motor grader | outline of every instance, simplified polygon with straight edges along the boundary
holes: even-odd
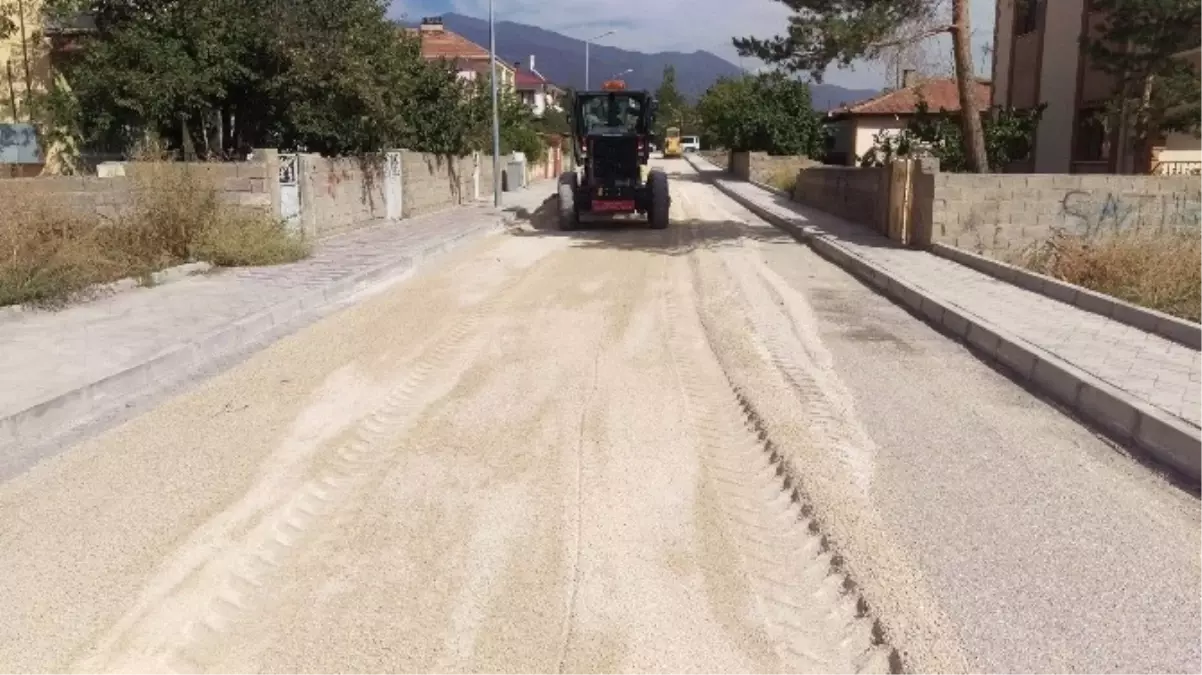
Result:
[[[667,174],[663,170],[649,168],[651,138],[654,125],[656,101],[647,91],[629,91],[621,80],[609,80],[600,90],[577,92],[571,103],[569,122],[573,130],[573,153],[576,169],[560,175],[558,190],[558,215],[560,230],[570,230],[580,226],[582,214],[596,214],[608,216],[623,214],[645,214],[652,229],[664,229],[669,223],[670,198]]]
[[[680,158],[683,154],[681,143],[680,129],[677,127],[668,127],[665,131],[665,137],[663,155],[666,158]]]

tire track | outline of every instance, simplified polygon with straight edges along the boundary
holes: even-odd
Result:
[[[815,443],[834,450],[854,477],[861,492],[866,495],[871,488],[875,445],[859,422],[852,398],[834,370],[833,359],[816,337],[798,326],[794,318],[798,314],[805,315],[805,310],[790,312],[788,292],[775,283],[775,275],[758,260],[751,260],[753,252],[744,250],[719,257],[729,277],[738,283],[743,306],[772,363],[785,377],[805,410],[808,429]],[[695,267],[695,275],[701,271]]]
[[[205,669],[206,656],[240,623],[270,599],[269,585],[281,575],[313,533],[352,506],[356,495],[366,493],[403,449],[402,438],[427,408],[449,392],[485,344],[489,333],[485,323],[504,305],[546,273],[549,265],[542,265],[540,274],[518,274],[488,299],[473,306],[467,314],[434,338],[412,363],[404,377],[384,395],[380,405],[354,425],[345,441],[326,454],[316,475],[274,501],[270,509],[256,509],[253,504],[237,506],[251,510],[240,519],[246,531],[233,545],[218,549],[211,537],[201,538],[201,546],[210,548],[209,555],[198,556],[191,549],[183,556],[185,569],[173,564],[150,586],[159,588],[141,600],[139,607],[122,619],[75,669],[85,671],[193,672]]]
[[[762,240],[763,235],[749,219],[752,215],[714,190],[708,190],[706,208],[727,214],[726,235],[738,244],[726,247],[716,256],[725,272],[716,271],[709,278],[735,279],[737,289],[722,289],[722,294],[736,297],[750,320],[768,359],[785,378],[806,411],[807,428],[818,445],[837,450],[863,494],[867,494],[871,485],[875,444],[858,419],[853,398],[835,371],[834,360],[818,335],[812,311],[758,255],[755,242]],[[692,258],[694,279],[702,279],[701,259]],[[728,204],[736,207],[732,212],[724,208]]]
[[[690,261],[675,261],[675,277],[666,290],[663,302],[674,369],[685,400],[686,414],[699,438],[707,475],[717,488],[724,514],[743,561],[743,567],[783,667],[804,672],[897,672],[901,667],[895,651],[883,643],[880,628],[867,614],[867,607],[846,575],[839,571],[842,562],[822,534],[796,475],[772,442],[750,400],[730,382],[710,344],[703,318],[688,288],[699,283],[690,273],[696,255],[689,255]]]

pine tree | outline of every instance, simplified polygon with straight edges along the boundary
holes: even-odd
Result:
[[[1106,112],[1114,128],[1121,127],[1128,130],[1129,148],[1135,155],[1134,169],[1141,173],[1148,172],[1152,145],[1165,133],[1176,132],[1198,134],[1202,93],[1198,73],[1188,60],[1176,55],[1199,46],[1202,27],[1202,0],[1093,0],[1093,36],[1083,35],[1082,43],[1091,65],[1115,78],[1116,94]]]
[[[680,127],[684,133],[683,124],[687,103],[677,87],[674,67],[669,65],[664,68],[662,81],[655,93],[658,104],[655,133],[656,137],[663,138],[668,127]]]

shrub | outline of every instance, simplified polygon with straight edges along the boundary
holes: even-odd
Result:
[[[774,170],[768,181],[770,185],[791,195],[794,191],[796,184],[798,170],[786,167],[780,167]]]
[[[1202,308],[1202,242],[1196,232],[1153,232],[1134,230],[1100,237],[1088,238],[1060,233],[1044,244],[1023,254],[1018,262],[1031,270],[1139,305],[1192,321],[1199,321]]]
[[[257,212],[223,203],[205,167],[163,162],[130,164],[130,203],[111,221],[96,214],[86,215],[50,201],[48,195],[19,198],[0,223],[0,305],[24,303],[52,308],[87,296],[93,286],[129,277],[142,277],[168,266],[200,260],[223,266],[264,265],[298,260],[308,255],[308,245],[279,222]]]

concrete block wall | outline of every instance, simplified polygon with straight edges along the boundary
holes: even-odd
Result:
[[[766,184],[770,184],[774,176],[785,173],[791,175],[804,168],[821,164],[805,156],[775,156],[762,152],[734,152],[732,157],[734,175],[744,180],[751,180]]]
[[[307,237],[324,238],[376,223],[388,216],[386,197],[388,176],[384,154],[355,158],[325,158],[310,153],[298,156],[297,173],[300,207],[300,227]],[[112,162],[101,165],[101,177],[49,176],[0,180],[0,211],[36,203],[73,210],[83,216],[115,218],[131,206],[138,191],[153,184],[152,175],[161,165],[133,162]],[[452,159],[423,153],[400,151],[401,175],[395,194],[401,195],[401,217],[412,217],[481,200],[491,200],[493,185],[492,157],[483,154]],[[254,162],[172,164],[213,185],[222,199],[229,203],[277,217],[283,212],[278,172],[279,154],[273,149],[256,150]]]
[[[47,176],[32,178],[21,178],[0,180],[0,217],[10,214],[25,213],[46,210],[57,213],[68,212],[87,218],[98,216],[107,219],[116,219],[126,210],[131,201],[131,184],[128,178],[104,179],[92,177]]]
[[[471,157],[449,159],[444,156],[404,151],[402,155],[403,197],[403,217],[413,217],[474,201],[473,161]],[[486,178],[482,168],[480,183],[481,192],[491,195],[491,170]]]
[[[154,187],[153,171],[162,169],[145,163],[123,162],[111,164],[107,172],[110,177],[53,175],[25,178],[0,179],[0,204],[8,208],[32,208],[36,206],[70,210],[86,217],[99,216],[114,220],[134,204],[136,192]],[[268,167],[262,162],[240,162],[236,163],[194,163],[174,165],[200,180],[210,182],[224,201],[231,204],[267,212],[271,209],[270,191],[272,183],[268,179]]]
[[[724,149],[717,150],[709,149],[704,149],[699,151],[700,155],[712,164],[724,170],[731,171],[731,164],[734,153]]]
[[[369,155],[359,158],[326,158],[313,154],[302,154],[299,158],[298,177],[302,210],[302,226],[307,236],[322,238],[339,234],[371,224],[387,217],[384,190],[384,159],[382,155]]]
[[[929,228],[929,242],[939,242],[1002,259],[1061,233],[1091,238],[1135,230],[1147,232],[1199,231],[1202,189],[1195,177],[1159,176],[1041,174],[974,174],[921,173],[915,181],[915,228]],[[925,207],[917,203],[921,199],[930,205]]]
[[[479,197],[484,200],[491,200],[494,192],[494,184],[493,161],[491,155],[478,154],[479,172]]]
[[[888,215],[889,193],[888,170],[884,168],[860,168],[817,165],[798,171],[793,197],[794,201],[837,215],[845,219],[871,226],[878,231],[885,231]]]

